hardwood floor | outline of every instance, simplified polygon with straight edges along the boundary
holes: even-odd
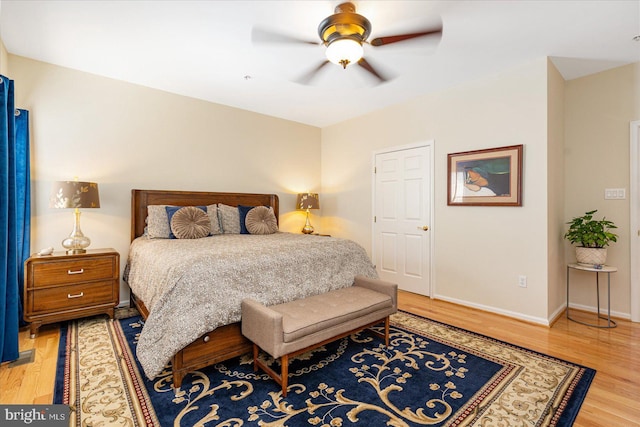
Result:
[[[510,318],[404,292],[399,292],[400,309],[482,334],[596,369],[597,373],[576,421],[575,426],[631,427],[640,425],[640,324],[618,319],[618,327],[613,329],[597,329],[569,321],[563,316],[550,328],[515,320]],[[10,368],[6,364],[0,366],[0,404],[15,403],[46,404],[52,401],[59,331],[55,324],[41,327],[39,335],[34,341],[29,338],[27,329],[20,333],[20,351],[36,348],[35,362]],[[593,314],[571,311],[574,318],[592,319]]]
[[[29,326],[21,329],[19,336],[19,348],[21,352],[35,349],[35,358],[33,362],[10,367],[10,363],[5,363],[0,366],[0,404],[52,404],[59,339],[60,341],[59,327],[56,323],[41,327],[35,340],[30,338]]]

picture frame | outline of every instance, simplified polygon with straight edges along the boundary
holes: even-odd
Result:
[[[522,181],[523,145],[508,146],[448,154],[447,158],[448,164],[447,168],[448,174],[447,182],[448,186],[448,206],[522,206]]]

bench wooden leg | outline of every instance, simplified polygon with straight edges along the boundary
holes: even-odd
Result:
[[[258,371],[258,364],[259,348],[254,342],[253,345],[253,362],[254,360],[253,366],[254,372]]]
[[[281,380],[282,396],[285,397],[287,396],[288,378],[288,373],[289,355],[283,355],[281,358],[281,377],[280,375]]]
[[[288,379],[288,371],[289,355],[285,355],[281,356],[280,360],[281,364],[281,370],[280,375],[276,372],[270,367],[259,360],[259,347],[255,344],[253,344],[254,356],[254,371],[257,371],[259,367],[270,376],[277,384],[281,385],[282,392],[282,396],[285,397],[287,396]]]
[[[389,345],[389,340],[390,324],[390,320],[388,315],[385,319],[385,327],[384,325],[385,331],[385,345],[388,349]]]
[[[388,349],[389,345],[390,325],[390,320],[389,315],[379,321],[373,323],[366,327],[365,326],[366,330],[384,340],[385,341],[385,345]],[[369,326],[374,326],[380,322],[384,322],[384,333],[370,328]]]

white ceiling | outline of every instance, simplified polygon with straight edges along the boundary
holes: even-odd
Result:
[[[339,1],[118,1],[0,0],[0,35],[9,53],[171,92],[316,126],[322,127],[431,92],[495,73],[533,59],[550,56],[566,80],[640,60],[640,42],[632,40],[640,31],[640,0],[571,0],[425,1],[355,1],[357,12],[367,17],[373,26],[369,40],[379,36],[408,33],[442,21],[443,34],[439,44],[428,38],[379,47],[365,46],[365,57],[371,64],[396,78],[378,86],[362,68],[327,65],[309,86],[292,82],[324,60],[324,46],[253,44],[251,34],[254,26],[318,42],[317,27],[321,20],[332,14]]]

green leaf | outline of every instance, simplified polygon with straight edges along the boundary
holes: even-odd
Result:
[[[597,210],[587,211],[583,216],[573,218],[569,223],[569,229],[563,236],[572,243],[587,247],[591,247],[602,248],[610,244],[610,242],[617,242],[617,235],[608,230],[618,228],[613,222],[605,219],[599,220],[594,220],[593,217]]]

